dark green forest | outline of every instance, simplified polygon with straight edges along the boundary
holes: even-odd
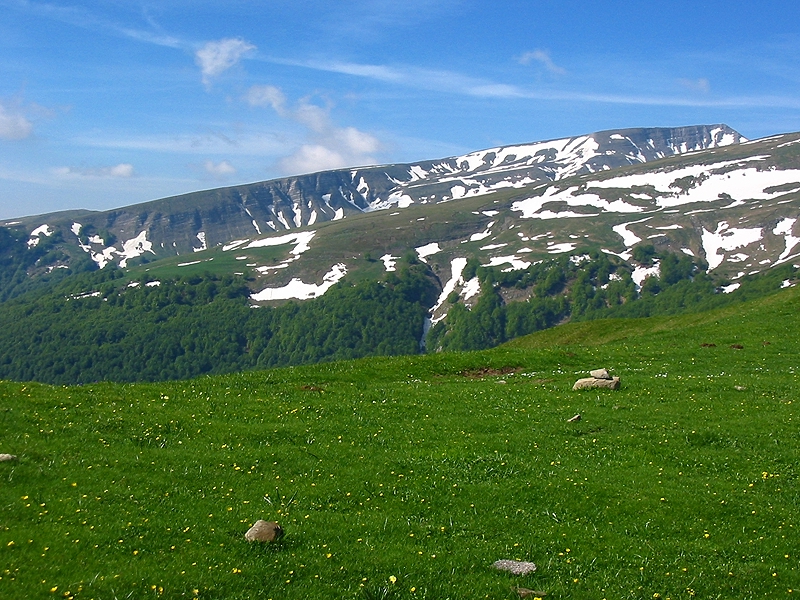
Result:
[[[795,277],[794,267],[774,269],[764,276],[743,279],[741,288],[732,294],[720,294],[716,283],[686,255],[657,254],[652,246],[635,247],[632,260],[643,267],[660,260],[660,277],[648,277],[638,291],[631,277],[631,266],[617,258],[589,249],[581,261],[564,256],[540,262],[524,270],[507,272],[481,266],[477,259],[470,259],[462,275],[467,280],[477,276],[481,283],[480,297],[469,307],[454,293],[448,299],[449,314],[429,331],[423,346],[426,319],[442,288],[431,269],[410,253],[382,281],[340,282],[318,299],[269,307],[251,307],[249,283],[242,277],[207,274],[153,282],[144,277],[132,282],[126,272],[110,265],[98,271],[91,261],[70,261],[70,268],[62,268],[56,238],[44,238],[33,248],[26,247],[28,238],[0,228],[0,378],[63,384],[87,383],[97,381],[157,381],[381,355],[484,349],[566,321],[615,317],[640,317],[705,309],[777,291],[784,280]]]
[[[465,268],[464,279],[476,276],[481,280],[481,294],[474,306],[468,308],[453,298],[454,304],[446,317],[432,328],[427,338],[428,351],[458,351],[487,349],[523,335],[551,327],[563,322],[612,318],[638,318],[706,310],[759,297],[778,291],[786,280],[795,280],[797,269],[790,265],[775,268],[764,274],[742,278],[740,288],[729,294],[721,293],[719,287],[723,282],[716,282],[705,272],[703,264],[694,262],[685,254],[657,253],[652,245],[641,245],[633,248],[632,259],[638,265],[649,266],[659,260],[660,276],[647,276],[638,291],[632,279],[630,265],[599,251],[587,250],[588,259],[577,263],[565,257],[543,262],[523,270],[505,273],[481,266],[472,259]],[[503,300],[504,292],[515,289],[528,289],[533,291],[528,300],[507,302]]]
[[[427,309],[435,300],[437,290],[426,266],[409,264],[381,282],[371,281],[351,286],[341,282],[315,301],[289,303],[279,307],[250,308],[249,291],[243,279],[209,275],[177,279],[149,287],[146,281],[128,283],[117,268],[69,279],[50,293],[32,299],[20,298],[0,305],[0,378],[43,381],[53,383],[83,383],[101,380],[148,381],[184,378],[245,370],[380,355],[412,354],[418,351]],[[84,293],[86,289],[97,290],[91,295]]]

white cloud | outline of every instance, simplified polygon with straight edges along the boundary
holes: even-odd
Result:
[[[216,177],[223,177],[234,174],[236,173],[236,169],[231,163],[226,160],[216,163],[212,162],[210,159],[204,162],[204,168],[206,172]]]
[[[346,158],[341,154],[325,146],[314,144],[307,144],[302,146],[299,150],[290,156],[281,160],[278,164],[284,173],[298,174],[337,169],[347,166]]]
[[[252,86],[245,96],[245,100],[252,106],[269,106],[282,118],[290,120],[303,126],[307,132],[307,141],[289,156],[279,161],[279,169],[286,174],[298,174],[375,163],[374,153],[379,150],[381,145],[378,139],[372,135],[352,127],[340,127],[333,123],[330,117],[330,106],[325,107],[312,103],[307,97],[288,107],[285,95],[279,88],[272,86]]]
[[[252,106],[256,107],[269,105],[280,115],[284,114],[286,99],[282,91],[277,87],[266,85],[256,85],[251,87],[245,97],[246,101]]]
[[[57,176],[69,178],[92,178],[115,179],[127,179],[134,176],[134,168],[132,164],[128,163],[121,163],[110,167],[90,168],[66,167],[60,167],[53,170]]]
[[[221,40],[208,42],[195,53],[195,62],[201,68],[203,83],[209,85],[212,78],[216,77],[233,66],[244,56],[257,48],[239,38],[227,38]]]
[[[110,177],[117,178],[127,178],[132,177],[134,173],[134,169],[132,164],[126,163],[123,163],[110,167],[102,171],[105,174]]]
[[[546,70],[554,74],[561,75],[566,74],[566,70],[554,63],[549,53],[544,50],[538,49],[531,52],[526,52],[518,58],[518,62],[523,65],[529,65],[533,60],[544,66]]]
[[[348,149],[355,154],[362,154],[373,153],[379,150],[380,146],[378,139],[371,135],[360,131],[352,127],[334,129],[330,134],[332,139],[336,140],[340,146]]]
[[[704,78],[698,79],[679,79],[678,81],[680,85],[692,91],[703,93],[707,93],[710,92],[710,83],[708,79]]]
[[[0,103],[0,139],[11,140],[19,140],[24,139],[30,136],[33,128],[32,124],[25,115],[18,110]]]

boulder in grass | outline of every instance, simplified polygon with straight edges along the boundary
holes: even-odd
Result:
[[[598,369],[590,371],[590,375],[595,379],[610,380],[612,378],[606,369]]]
[[[272,521],[257,520],[254,524],[245,534],[245,540],[252,542],[273,542],[279,539],[283,536],[284,532],[280,525],[276,522]]]
[[[617,390],[620,386],[620,377],[613,377],[609,379],[599,379],[592,377],[590,378],[584,378],[577,380],[572,389],[574,390],[589,389],[606,389]]]
[[[536,571],[537,567],[534,563],[521,561],[504,559],[496,561],[493,565],[496,569],[506,571],[514,575],[526,575]]]
[[[0,454],[0,462],[7,462],[14,461],[18,460],[16,455],[6,454]]]

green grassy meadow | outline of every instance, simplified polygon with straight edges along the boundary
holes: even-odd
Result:
[[[0,463],[0,598],[405,599],[518,598],[517,586],[546,593],[546,599],[707,599],[792,598],[800,594],[798,375],[800,351],[800,293],[791,289],[766,298],[711,313],[631,321],[596,321],[559,327],[486,352],[372,359],[155,384],[100,384],[66,387],[0,381],[0,451],[18,455],[19,461]],[[571,391],[573,381],[602,366],[623,379],[621,391]],[[278,544],[254,545],[244,541],[244,532],[256,519],[277,520],[287,532]],[[497,559],[533,560],[539,569],[521,578],[491,568]]]

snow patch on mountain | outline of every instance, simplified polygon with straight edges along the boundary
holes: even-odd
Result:
[[[464,285],[464,281],[462,275],[464,269],[467,263],[467,259],[462,257],[451,259],[451,277],[445,284],[437,301],[431,310],[431,323],[435,324],[445,317],[446,313],[436,316],[437,312],[445,302],[448,296],[455,290],[457,285]]]
[[[434,242],[423,246],[415,248],[420,260],[427,263],[427,257],[437,253],[441,252],[441,248],[440,248],[438,243]]]
[[[491,236],[491,229],[494,224],[494,220],[488,224],[483,232],[477,233],[471,235],[468,240],[463,241],[462,243],[481,241]]]
[[[244,249],[285,245],[288,244],[295,244],[295,247],[289,253],[295,256],[299,256],[310,249],[310,243],[316,234],[315,231],[302,232],[287,234],[282,236],[265,238],[251,242],[244,247]],[[226,247],[225,248],[231,249],[234,246]]]
[[[200,242],[201,246],[198,248],[193,248],[193,252],[199,252],[207,250],[208,248],[206,240],[206,234],[203,230],[197,233],[196,237]]]
[[[762,239],[763,233],[763,228],[730,228],[726,221],[722,221],[717,224],[716,230],[712,232],[703,228],[701,240],[708,265],[709,272],[721,265],[725,258],[724,253],[718,251],[730,251],[747,246]]]
[[[555,212],[549,209],[542,210],[548,203],[563,203],[570,207],[587,207],[598,208],[602,211],[622,213],[631,213],[642,212],[645,208],[628,203],[621,199],[609,201],[594,193],[585,192],[582,188],[575,186],[562,190],[554,186],[549,186],[542,195],[516,201],[511,205],[511,210],[520,212],[522,218],[539,219],[551,219],[585,217],[592,217],[597,216],[596,212],[588,212],[582,213],[571,211],[565,211]]]
[[[723,193],[735,200],[768,200],[787,192],[765,191],[770,188],[796,183],[800,189],[800,170],[759,170],[753,166],[747,166],[747,163],[762,161],[768,157],[756,156],[747,159],[722,162],[710,165],[699,164],[676,169],[623,176],[588,182],[587,189],[595,188],[628,190],[637,187],[653,187],[657,205],[665,209],[692,203],[718,201]],[[731,169],[736,165],[740,169]]]
[[[223,246],[223,251],[226,252],[233,249],[237,248],[243,244],[247,243],[250,240],[246,239],[243,239],[245,240],[235,240],[230,242],[230,243]]]
[[[506,256],[491,257],[488,263],[482,266],[490,267],[499,266],[506,264],[510,264],[509,268],[503,270],[503,272],[509,272],[515,270],[524,270],[531,266],[532,262],[525,261],[514,255]]]
[[[31,248],[37,246],[39,243],[42,235],[48,237],[53,235],[54,231],[49,225],[45,224],[34,229],[30,234],[29,240],[27,242],[28,247]]]
[[[782,235],[785,239],[785,248],[776,261],[776,265],[786,261],[794,256],[791,256],[792,251],[799,242],[800,244],[800,237],[792,236],[792,230],[798,218],[784,218],[776,225],[772,232],[775,235]]]
[[[641,220],[616,225],[612,227],[613,231],[622,237],[624,246],[625,245],[627,249],[632,247],[641,241],[641,238],[627,229],[628,226],[634,224],[642,222]]]
[[[318,285],[314,284],[304,283],[300,278],[293,278],[287,285],[277,288],[266,288],[260,292],[250,295],[251,299],[258,302],[269,301],[295,299],[302,300],[312,299],[321,296],[346,275],[347,271],[346,265],[342,263],[337,263],[323,277],[323,283]]]
[[[462,296],[464,300],[468,300],[473,297],[480,293],[480,281],[478,277],[474,277],[466,282],[462,290]]]
[[[123,248],[119,254],[122,258],[119,265],[123,268],[127,266],[127,261],[142,255],[148,252],[155,254],[153,250],[153,245],[151,241],[147,240],[147,231],[142,231],[135,237],[122,243]]]
[[[658,260],[655,260],[653,265],[649,267],[643,266],[636,266],[631,274],[631,278],[635,284],[638,291],[640,289],[645,279],[650,276],[654,276],[656,277],[660,276],[660,265]]]
[[[384,254],[381,258],[384,264],[385,271],[390,272],[396,271],[396,261],[400,258],[389,254]]]
[[[550,243],[547,248],[547,252],[551,254],[558,254],[563,253],[570,252],[576,249],[577,244],[569,242],[571,243]]]

